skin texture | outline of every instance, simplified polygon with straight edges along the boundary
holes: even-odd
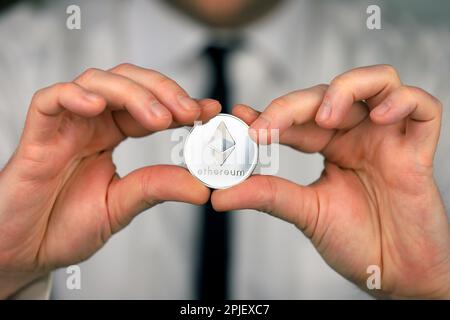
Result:
[[[225,190],[215,190],[212,195],[213,208],[222,211],[248,208],[263,211],[294,224],[307,236],[328,264],[340,274],[365,289],[368,276],[367,269],[370,265],[378,265],[381,271],[381,290],[371,291],[372,294],[400,298],[450,298],[450,230],[447,216],[433,177],[433,159],[439,135],[442,107],[438,100],[421,89],[403,85],[393,66],[379,65],[351,70],[337,77],[329,84],[293,92],[276,99],[260,114],[246,105],[237,105],[232,112],[250,125],[250,134],[257,140],[268,136],[268,130],[279,129],[281,143],[303,152],[320,152],[325,158],[323,174],[316,182],[306,187],[274,176],[253,176],[241,184]]]
[[[280,142],[304,152],[319,152],[325,156],[325,169],[318,181],[309,186],[302,186],[273,176],[254,176],[238,186],[212,192],[212,202],[217,211],[250,208],[264,211],[294,224],[307,235],[328,264],[345,277],[364,288],[368,265],[378,265],[382,273],[382,288],[374,294],[398,298],[450,298],[450,231],[447,217],[433,177],[433,159],[439,135],[442,107],[438,100],[420,89],[402,85],[396,71],[390,66],[381,65],[355,69],[337,77],[329,84],[293,92],[274,100],[261,115],[244,105],[234,107],[234,113],[252,126],[250,132],[257,141],[269,129],[280,129]],[[33,97],[19,146],[7,165],[0,173],[0,297],[5,298],[34,279],[56,268],[85,260],[98,250],[110,236],[124,227],[141,211],[167,200],[201,204],[208,200],[211,193],[183,168],[165,165],[141,168],[120,179],[116,174],[111,155],[115,147],[127,137],[138,137],[199,120],[206,121],[221,111],[219,102],[211,100],[194,100],[172,80],[155,71],[124,64],[107,71],[89,69],[72,82],[57,84],[39,91]]]
[[[210,191],[189,174],[185,169],[177,166],[161,165],[141,168],[122,178],[117,177],[111,155],[115,147],[128,137],[139,137],[170,128],[192,123],[196,119],[206,121],[220,112],[220,103],[211,99],[194,100],[172,80],[155,71],[141,68],[128,64],[122,64],[108,71],[89,69],[72,82],[56,84],[38,91],[33,97],[19,146],[7,165],[0,173],[0,297],[5,298],[32,280],[56,268],[85,260],[100,248],[111,236],[129,223],[139,212],[166,200],[179,201],[200,205],[209,199]]]
[[[183,14],[185,14],[197,21],[216,28],[236,28],[250,23],[258,19],[271,12],[275,6],[282,2],[284,0],[229,0],[225,1],[221,0],[164,0]]]

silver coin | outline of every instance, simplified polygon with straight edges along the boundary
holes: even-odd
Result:
[[[237,117],[227,114],[219,114],[206,123],[195,125],[187,138],[184,147],[184,159],[187,167],[191,174],[197,178],[208,187],[216,189],[224,189],[240,183],[249,177],[252,173],[257,163],[258,157],[258,146],[251,138],[248,133],[249,126]]]

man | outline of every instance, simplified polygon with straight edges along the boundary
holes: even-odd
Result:
[[[5,62],[2,108],[6,155],[16,151],[1,172],[1,297],[7,297],[55,268],[80,262],[93,254],[115,232],[126,226],[137,213],[162,201],[173,200],[201,204],[210,198],[210,192],[180,167],[145,167],[150,163],[164,163],[170,154],[169,135],[147,140],[148,152],[142,152],[143,140],[135,140],[114,149],[127,136],[135,137],[213,117],[220,110],[216,101],[189,98],[205,94],[207,68],[200,53],[208,44],[208,31],[158,2],[136,1],[131,4],[100,2],[82,4],[85,34],[61,29],[58,4],[35,16],[24,6],[2,22],[11,30],[17,30],[13,41],[3,33]],[[260,107],[261,114],[241,104],[233,112],[256,129],[280,129],[281,142],[303,152],[319,152],[326,158],[324,175],[309,188],[279,178],[255,176],[235,188],[211,193],[212,203],[217,210],[260,209],[300,227],[332,268],[364,289],[368,266],[377,265],[383,273],[380,294],[395,297],[449,298],[449,223],[431,169],[439,132],[441,116],[440,102],[421,89],[404,86],[394,68],[384,65],[353,69],[357,66],[391,62],[397,66],[402,60],[364,54],[373,51],[374,38],[381,54],[390,43],[375,36],[353,31],[342,22],[355,18],[352,13],[329,5],[302,2],[269,3],[263,8],[251,1],[214,2],[193,0],[188,6],[191,16],[218,27],[238,26],[259,18],[243,32],[244,47],[237,49],[229,67],[235,101]],[[83,267],[83,297],[107,297],[186,298],[195,297],[193,293],[199,219],[196,208],[180,204],[158,205],[115,238]],[[355,297],[360,293],[329,271],[299,232],[288,224],[253,212],[237,217],[233,224],[232,293],[233,298]],[[315,180],[322,168],[319,156],[300,158],[297,153],[282,150],[280,175],[305,185]],[[88,69],[72,81],[43,88],[32,98],[23,135],[16,139],[22,126],[27,98],[37,89],[77,74],[92,65],[105,70]],[[55,289],[55,297],[75,297],[64,287],[66,274],[60,274]],[[235,20],[254,6],[258,15]],[[30,35],[31,26],[44,31],[44,36]],[[426,79],[427,73],[417,70],[406,78],[415,79],[418,73]],[[116,177],[111,155],[113,150],[120,177]],[[314,22],[319,16],[322,22],[332,18],[333,23],[321,25]],[[388,39],[395,38],[399,31],[394,29]],[[445,78],[436,69],[435,79]],[[334,78],[330,85],[316,85]],[[126,60],[135,64],[118,64]],[[345,61],[353,53],[353,60]]]

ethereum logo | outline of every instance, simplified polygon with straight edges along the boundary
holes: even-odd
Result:
[[[222,165],[235,148],[235,142],[228,130],[224,122],[221,121],[214,133],[208,145],[211,149],[217,164]]]

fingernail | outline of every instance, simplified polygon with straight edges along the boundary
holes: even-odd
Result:
[[[330,118],[331,114],[331,105],[330,101],[326,100],[325,99],[319,109],[318,116],[318,120],[325,121]]]
[[[256,115],[259,113],[250,107],[245,105],[241,105],[248,114],[254,116],[256,113]]]
[[[89,92],[85,94],[84,98],[90,102],[98,102],[99,98],[100,99],[102,98],[98,95],[94,93],[90,92]]]
[[[153,101],[150,105],[150,110],[156,117],[161,118],[168,117],[170,114],[168,110],[160,103],[157,101]]]
[[[199,106],[197,102],[191,98],[187,96],[182,95],[178,95],[180,96],[177,96],[178,101],[183,108],[190,111],[190,110],[194,110],[199,108]]]
[[[378,116],[381,116],[385,114],[389,111],[390,107],[390,105],[388,103],[384,102],[382,104],[377,107],[373,110],[373,113]]]

